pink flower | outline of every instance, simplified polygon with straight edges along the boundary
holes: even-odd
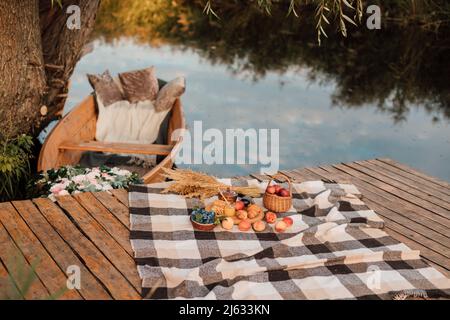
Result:
[[[64,184],[60,183],[55,185],[50,188],[50,192],[52,192],[54,194],[58,194],[65,189],[65,188]]]
[[[78,175],[74,177],[73,176],[72,181],[75,182],[77,184],[81,184],[82,182],[86,180],[86,176],[84,175]]]
[[[91,172],[87,174],[86,177],[89,181],[94,180],[100,176],[100,173],[98,172]]]
[[[59,192],[58,195],[59,196],[66,196],[71,194],[66,190],[63,190]]]

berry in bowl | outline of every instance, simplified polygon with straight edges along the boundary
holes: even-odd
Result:
[[[190,219],[192,224],[195,230],[196,229],[202,231],[212,231],[217,224],[216,214],[212,211],[208,211],[205,209],[201,208],[197,208],[192,211]]]

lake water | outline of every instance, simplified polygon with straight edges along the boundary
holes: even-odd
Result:
[[[204,130],[211,128],[225,129],[232,128],[279,129],[280,170],[383,157],[388,157],[407,164],[430,174],[450,181],[449,69],[448,46],[441,50],[436,49],[436,43],[441,44],[442,40],[430,40],[430,35],[413,34],[406,29],[403,34],[370,35],[349,40],[350,44],[331,39],[320,49],[313,40],[302,41],[286,31],[265,40],[258,39],[257,33],[252,35],[253,42],[249,44],[245,32],[233,39],[225,33],[214,33],[203,38],[204,31],[199,35],[189,35],[189,39],[178,39],[180,33],[157,41],[145,41],[120,30],[108,41],[101,40],[106,33],[101,27],[92,53],[83,57],[77,66],[73,77],[66,112],[91,92],[85,73],[101,73],[108,68],[113,74],[155,65],[158,78],[169,80],[181,75],[187,78],[187,90],[182,99],[188,127],[192,128],[194,121],[202,121]],[[257,172],[260,167],[251,165],[196,165],[190,167],[220,176],[233,176]],[[414,59],[407,59],[412,47],[418,51],[410,54]]]
[[[155,65],[159,78],[170,79],[183,74],[187,80],[187,91],[182,99],[189,128],[196,121],[203,121],[203,129],[212,128],[263,128],[280,130],[280,167],[285,169],[383,157],[389,157],[450,181],[450,127],[448,121],[434,123],[432,117],[422,108],[415,106],[410,110],[405,121],[396,124],[390,116],[369,105],[356,109],[345,109],[332,106],[331,97],[335,88],[333,83],[319,84],[308,79],[306,70],[288,71],[284,74],[270,73],[256,82],[244,76],[235,75],[224,65],[213,65],[192,51],[178,50],[170,45],[158,47],[134,44],[132,40],[125,39],[112,44],[106,44],[96,40],[94,52],[84,57],[77,66],[72,82],[67,108],[69,110],[92,91],[86,79],[86,73],[100,73],[108,68],[114,73]],[[258,171],[258,166],[197,165],[192,168],[222,176],[239,175]]]

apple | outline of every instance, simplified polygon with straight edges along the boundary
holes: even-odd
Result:
[[[276,189],[275,186],[268,186],[266,190],[266,192],[270,194],[274,194],[276,193]]]
[[[291,227],[293,224],[293,219],[289,217],[285,217],[281,220],[288,226],[286,227]]]
[[[261,232],[265,230],[266,228],[266,223],[263,221],[258,221],[254,223],[253,224],[253,229],[257,232]]]
[[[275,193],[278,193],[280,190],[281,189],[283,188],[279,185],[274,185],[275,189]]]
[[[244,220],[239,223],[238,227],[240,231],[246,231],[250,230],[251,226],[250,222],[246,221],[248,220]]]
[[[274,223],[276,221],[277,217],[275,213],[271,212],[267,212],[265,215],[265,220],[270,224]]]
[[[287,225],[284,221],[278,221],[275,226],[275,230],[278,232],[282,233],[283,232],[287,229],[288,226]]]
[[[278,195],[282,197],[289,197],[290,195],[289,191],[283,188],[279,190]]]
[[[239,211],[239,210],[243,210],[245,207],[245,203],[242,201],[236,201],[235,205],[235,209]]]

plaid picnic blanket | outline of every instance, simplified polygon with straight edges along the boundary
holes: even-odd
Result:
[[[155,299],[189,298],[202,299],[391,299],[400,292],[421,296],[436,297],[450,297],[450,280],[419,258],[418,252],[395,240],[383,231],[383,220],[363,203],[356,187],[352,185],[311,181],[293,185],[293,207],[279,217],[290,216],[294,222],[293,226],[284,233],[277,233],[270,228],[260,234],[253,231],[241,232],[236,227],[231,231],[227,231],[218,226],[213,231],[205,232],[194,230],[189,219],[189,214],[193,208],[203,205],[199,199],[185,199],[177,194],[159,194],[168,183],[134,186],[129,192],[131,228],[131,241],[139,274],[142,280],[143,296]],[[221,179],[222,182],[232,185],[256,185],[264,192],[267,183],[256,180],[239,180]],[[262,206],[262,199],[256,198],[255,202]]]

